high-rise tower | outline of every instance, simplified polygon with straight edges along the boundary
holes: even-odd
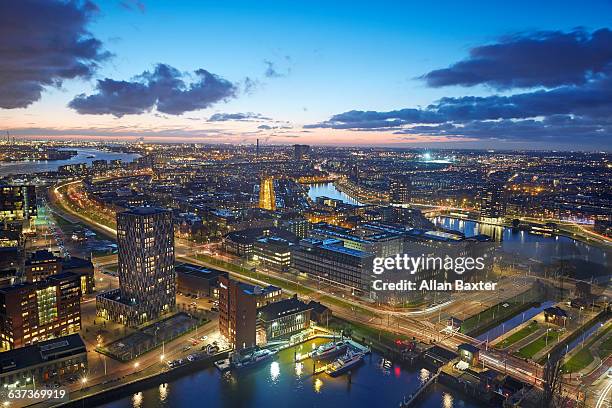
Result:
[[[273,211],[276,210],[276,201],[274,189],[274,177],[263,174],[261,178],[259,196],[259,206],[260,208]]]
[[[142,320],[149,320],[173,309],[175,305],[176,291],[174,264],[174,239],[172,217],[172,212],[164,209],[151,207],[141,207],[117,214],[118,270],[120,289],[122,300],[137,310]]]

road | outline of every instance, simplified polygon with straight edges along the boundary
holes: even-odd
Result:
[[[348,305],[349,308],[332,303],[325,304],[332,310],[335,315],[373,327],[412,337],[425,342],[436,341],[438,345],[453,351],[462,343],[467,343],[482,347],[483,343],[476,339],[459,333],[445,335],[441,332],[445,324],[434,324],[425,320],[422,315],[417,317],[412,316],[405,311],[385,310],[360,301],[323,290],[317,287],[307,287],[314,292],[311,298],[331,297]],[[485,345],[480,354],[483,365],[488,366],[502,372],[506,372],[523,381],[540,386],[541,380],[542,368],[538,365],[498,351],[490,349]],[[177,240],[175,250],[177,259],[187,260],[192,263],[219,269],[223,269],[216,265],[211,265],[193,257],[193,245]],[[78,217],[88,224],[95,228],[106,231],[110,235],[115,235],[116,231],[112,228],[72,211],[72,215]],[[290,288],[292,284],[299,287],[303,282],[289,280],[285,277],[267,270],[262,272],[263,277],[267,274],[276,278],[286,281]],[[243,279],[266,285],[266,281],[238,275]],[[57,199],[61,200],[66,198],[55,187],[54,191]],[[433,309],[421,314],[428,314],[439,312],[441,308]],[[358,313],[359,308],[367,310],[371,314]],[[72,185],[80,181],[74,181],[66,185]],[[295,291],[287,290],[290,294]]]

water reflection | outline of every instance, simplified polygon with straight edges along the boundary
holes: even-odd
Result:
[[[323,386],[323,382],[320,378],[316,378],[314,382],[314,390],[316,393],[320,393]]]
[[[356,408],[376,406],[396,406],[402,398],[416,391],[422,382],[430,376],[430,372],[419,367],[400,366],[397,361],[390,362],[386,374],[381,369],[380,361],[384,358],[376,352],[364,359],[364,364],[353,371],[350,383],[347,375],[332,377],[325,374],[312,375],[313,361],[296,362],[294,353],[298,351],[305,352],[311,350],[312,346],[329,342],[329,339],[318,339],[304,344],[302,348],[290,348],[280,351],[276,360],[249,369],[220,374],[216,368],[212,367],[177,378],[167,384],[143,389],[140,395],[135,394],[112,401],[112,397],[102,405],[106,408],[190,407],[203,405],[202,394],[206,394],[206,406],[212,408],[225,408],[239,406],[246,408],[265,406],[290,405],[295,408],[308,408],[316,406],[350,406]],[[443,404],[443,393],[454,393],[453,407],[477,408],[479,405],[465,399],[461,394],[450,390],[438,383],[424,395],[419,408],[441,408]]]
[[[137,392],[139,393],[134,394],[132,398],[132,403],[134,408],[141,408],[142,406],[143,395],[142,392]]]
[[[453,406],[453,396],[449,393],[444,393],[443,398],[443,408],[452,408]]]
[[[272,381],[275,382],[278,378],[280,374],[280,367],[278,362],[275,361],[271,363],[270,368],[270,376]]]
[[[504,252],[525,260],[529,259],[538,262],[549,263],[561,259],[573,259],[581,262],[594,263],[600,267],[609,268],[607,253],[599,248],[584,243],[565,236],[546,236],[522,231],[517,231],[512,228],[483,224],[473,221],[462,220],[446,217],[436,217],[431,220],[436,225],[447,229],[461,232],[467,237],[483,234],[494,237],[497,241],[501,241],[501,248]],[[597,276],[597,272],[592,273]]]
[[[160,384],[159,389],[159,396],[160,402],[165,402],[168,396],[168,384],[166,383],[162,384]]]
[[[419,380],[421,384],[422,384],[426,383],[429,378],[431,373],[427,369],[423,368],[419,371]]]
[[[313,184],[309,186],[308,195],[312,200],[317,200],[315,198],[325,196],[334,199],[338,199],[348,204],[361,205],[361,203],[352,197],[337,189],[333,183],[329,182],[330,183]]]
[[[304,367],[302,362],[297,362],[295,366],[295,372],[297,377],[299,378],[302,376],[303,370]]]

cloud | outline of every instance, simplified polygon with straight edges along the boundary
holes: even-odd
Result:
[[[258,113],[248,112],[244,113],[216,113],[211,116],[208,120],[208,122],[236,121],[241,121],[264,120],[272,120],[269,118],[265,117]]]
[[[112,55],[103,49],[102,43],[87,30],[87,26],[98,12],[97,6],[88,0],[80,1],[20,0],[20,1],[0,1],[0,108],[10,109],[26,107],[40,98],[44,88],[49,86],[60,87],[65,80],[91,77],[101,63]]]
[[[261,124],[263,125],[259,125],[257,128],[261,130],[269,130],[288,129],[293,129],[293,127],[289,125],[273,125]]]
[[[585,145],[611,146],[612,122],[608,121],[596,121],[574,117],[570,115],[555,115],[541,120],[533,119],[486,121],[471,121],[460,124],[449,123],[434,125],[422,125],[396,131],[395,134],[423,135],[428,136],[444,136],[452,138],[464,139],[520,141],[573,144],[577,143]]]
[[[127,10],[137,10],[144,14],[146,11],[146,7],[145,5],[142,1],[138,0],[120,0],[119,3],[121,7]]]
[[[569,142],[599,143],[603,145],[612,143],[612,128],[609,123],[609,113],[612,109],[612,77],[603,76],[583,86],[565,86],[549,90],[542,90],[505,96],[496,95],[481,97],[472,96],[456,97],[446,97],[422,109],[411,108],[384,112],[368,111],[350,111],[332,116],[329,120],[316,124],[303,126],[305,128],[328,128],[339,129],[393,131],[402,134],[453,135],[458,137],[497,138],[512,138],[524,140],[546,139],[552,137]]]
[[[267,59],[263,61],[266,66],[266,70],[264,72],[265,77],[270,78],[276,78],[285,77],[290,73],[291,69],[287,68],[284,72],[278,69],[275,63]],[[290,58],[286,56],[285,59],[290,62]]]
[[[203,69],[198,69],[191,75],[185,74],[166,64],[158,64],[152,72],[146,71],[129,81],[119,81],[108,78],[98,80],[95,94],[89,95],[82,94],[77,96],[68,104],[80,114],[111,114],[118,117],[128,114],[141,114],[155,109],[160,112],[172,115],[178,115],[191,111],[207,108],[216,103],[236,97],[237,86],[229,81],[207,71]]]
[[[309,128],[348,129],[358,131],[390,131],[400,135],[442,136],[469,139],[506,139],[526,141],[548,141],[574,144],[579,143],[609,148],[612,144],[612,127],[609,119],[612,108],[612,49],[612,37],[608,29],[601,29],[589,35],[579,30],[567,35],[556,32],[540,33],[509,38],[496,46],[476,47],[471,59],[457,63],[447,70],[434,71],[424,76],[436,86],[451,84],[486,84],[500,88],[528,86],[538,86],[535,90],[502,95],[445,97],[423,108],[407,108],[388,111],[367,111],[353,110],[331,116],[327,121],[303,126]],[[558,47],[557,54],[572,53],[573,58],[583,57],[583,61],[566,65],[560,64],[565,56],[559,55],[555,62],[547,62],[554,54],[554,47]],[[525,65],[532,63],[532,72],[528,74]],[[481,69],[486,64],[491,65],[486,69]]]
[[[612,61],[612,31],[606,28],[602,28],[591,33],[579,28],[571,32],[553,31],[541,31],[522,33],[504,37],[497,43],[471,48],[469,57],[446,68],[432,71],[421,77],[430,87],[440,87],[452,85],[468,86],[487,85],[500,90],[515,88],[542,87],[551,88],[566,85],[582,85],[610,68]]]

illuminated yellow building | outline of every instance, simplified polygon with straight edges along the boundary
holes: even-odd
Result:
[[[260,208],[273,211],[276,210],[276,205],[274,187],[274,179],[272,176],[262,175],[261,180],[259,195],[259,206]]]

